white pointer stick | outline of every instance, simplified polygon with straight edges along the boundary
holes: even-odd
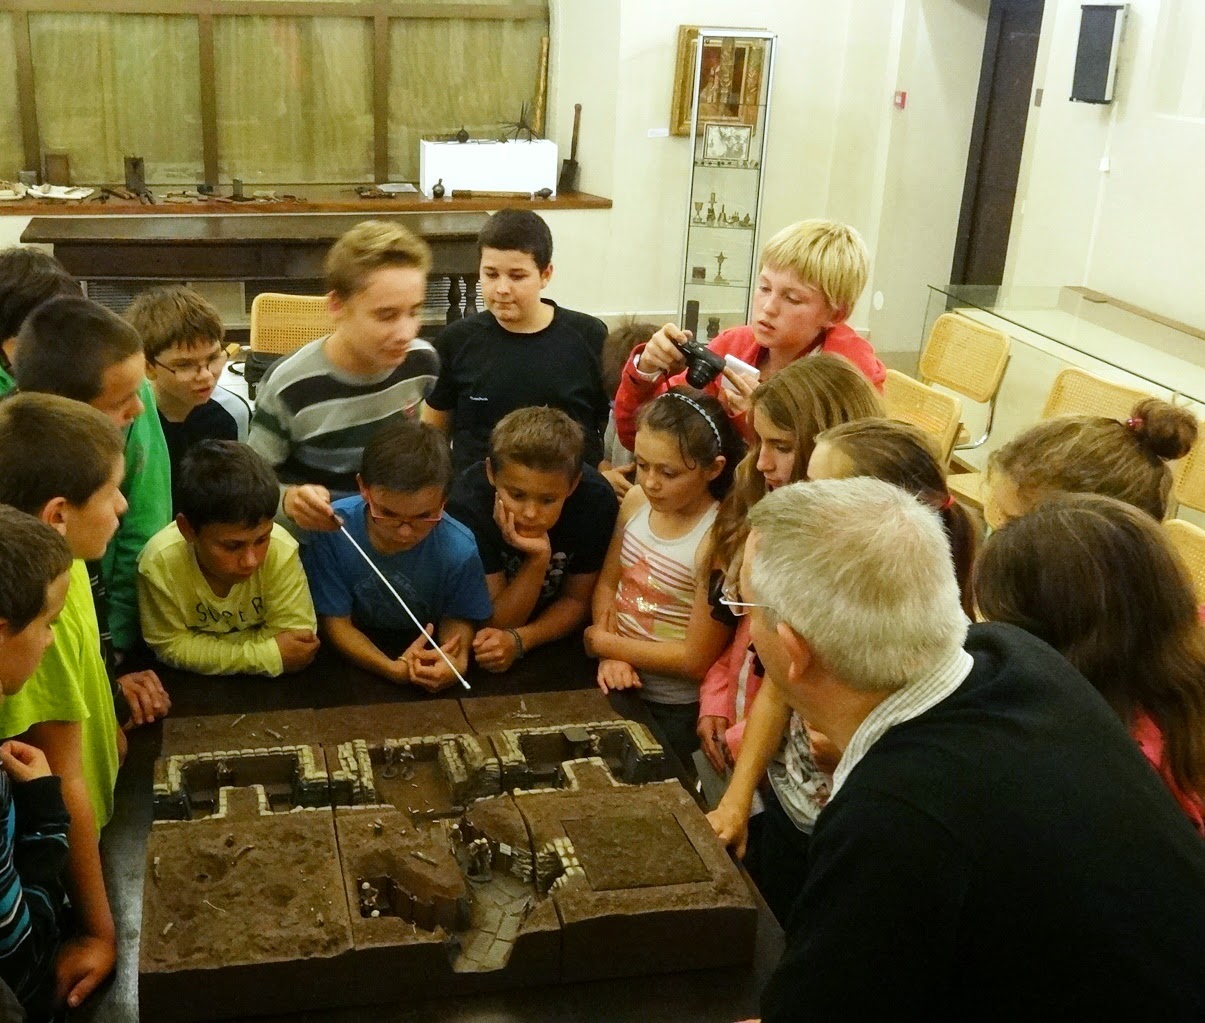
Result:
[[[426,630],[401,596],[361,546],[350,533],[341,521],[338,528],[358,552],[372,570],[395,598],[418,629],[427,639],[435,650],[452,671],[465,689],[471,689],[469,684],[455,665],[441,648],[434,637]]]

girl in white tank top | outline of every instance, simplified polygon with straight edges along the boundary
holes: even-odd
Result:
[[[657,398],[642,410],[635,443],[637,483],[624,499],[614,535],[593,596],[594,624],[586,630],[587,651],[599,658],[598,683],[603,690],[637,688],[660,724],[681,760],[697,748],[696,726],[700,678],[730,638],[726,627],[711,618],[707,604],[695,608],[697,571],[709,563],[709,531],[744,446],[715,398],[680,387]],[[685,639],[689,622],[706,638],[688,656]]]

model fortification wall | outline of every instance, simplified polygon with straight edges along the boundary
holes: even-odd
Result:
[[[144,1020],[201,1020],[471,993],[507,987],[712,967],[750,961],[757,913],[748,889],[691,797],[667,773],[665,752],[644,726],[616,718],[600,694],[569,693],[247,716],[169,720],[154,777],[155,822],[148,839],[140,959],[140,1007]]]

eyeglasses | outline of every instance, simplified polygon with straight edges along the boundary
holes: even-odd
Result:
[[[205,371],[217,378],[220,374],[228,358],[227,354],[224,350],[220,350],[203,362],[184,362],[173,365],[162,363],[155,359],[149,360],[156,366],[172,374],[180,380],[200,378]]]
[[[431,516],[400,517],[391,512],[380,513],[376,512],[371,497],[364,495],[369,516],[377,524],[389,529],[398,530],[406,528],[416,532],[439,523],[443,516],[443,509]]]
[[[734,617],[743,617],[749,615],[754,608],[762,608],[773,611],[770,605],[762,603],[744,602],[733,599],[735,592],[725,589],[721,593],[718,599],[720,604],[728,608]]]

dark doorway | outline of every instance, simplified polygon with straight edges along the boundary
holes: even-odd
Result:
[[[951,274],[951,283],[994,285],[1002,283],[1016,192],[1043,10],[1043,0],[991,0],[960,217]]]

